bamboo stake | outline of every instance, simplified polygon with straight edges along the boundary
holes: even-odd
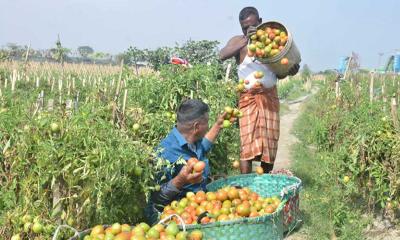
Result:
[[[11,91],[14,92],[16,80],[17,80],[17,70],[15,69],[14,68],[13,73],[11,85]]]
[[[371,74],[370,85],[370,100],[371,104],[373,102],[374,94],[374,73]]]
[[[387,99],[384,95],[383,98],[383,111],[386,112]]]
[[[80,95],[79,91],[78,91],[75,98],[74,103],[74,110],[77,111],[78,111],[78,110],[79,104],[78,106],[79,102],[79,93]]]
[[[70,86],[71,88],[71,84],[68,80],[67,82],[67,96],[70,96],[71,91]]]
[[[229,76],[231,68],[231,63],[229,63],[226,70],[225,81],[226,82],[230,81],[229,80]]]
[[[51,93],[52,93],[54,89],[55,80],[53,77],[51,80],[51,91],[50,89]]]
[[[70,116],[72,113],[72,101],[71,99],[67,99],[66,102],[66,110],[65,112],[67,116]]]
[[[336,83],[335,94],[336,92],[336,99],[338,100],[340,97],[340,86],[338,81],[334,82]]]
[[[48,100],[47,109],[50,113],[51,112],[54,110],[54,99],[50,99]]]
[[[392,77],[392,86],[395,87],[395,74],[393,74]]]
[[[25,59],[25,63],[28,61],[29,53],[31,45],[30,43],[26,52]]]
[[[393,97],[391,101],[391,112],[393,123],[395,127],[398,131],[399,128],[399,125],[397,113],[397,105],[396,98]]]
[[[122,79],[123,67],[124,60],[122,58],[121,63],[121,68],[118,81],[117,84],[117,86],[114,99],[116,101],[119,95],[121,83]]]
[[[126,103],[127,99],[128,89],[125,89],[124,92],[123,102],[122,111],[124,115],[125,113]]]
[[[62,79],[59,79],[58,85],[59,93],[59,102],[61,106],[62,103],[62,83],[63,83]]]

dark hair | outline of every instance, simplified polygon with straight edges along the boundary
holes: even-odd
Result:
[[[179,123],[188,123],[201,118],[207,113],[209,112],[209,108],[207,104],[206,104],[200,100],[194,99],[190,99],[183,102],[182,102],[177,111],[177,119]]]
[[[254,15],[258,18],[257,19],[259,18],[259,14],[257,9],[253,7],[246,7],[242,9],[239,14],[239,21],[242,21],[249,17],[250,15]]]

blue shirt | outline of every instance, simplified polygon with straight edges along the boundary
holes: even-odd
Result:
[[[164,206],[175,200],[179,199],[185,196],[187,192],[196,192],[201,190],[206,191],[207,179],[210,173],[209,161],[205,156],[212,146],[212,142],[204,138],[193,144],[189,144],[175,126],[164,140],[163,139],[157,149],[159,152],[158,156],[166,160],[171,164],[169,168],[166,168],[162,174],[166,178],[160,178],[160,191],[152,193],[144,212],[149,224],[155,224],[159,219],[160,213]],[[186,162],[190,157],[194,157],[201,161],[205,161],[206,165],[203,174],[203,182],[196,184],[190,184],[183,186],[183,188],[179,190],[173,185],[171,181],[180,171],[184,165],[178,160],[182,159]]]
[[[209,161],[206,157],[206,153],[210,150],[212,146],[212,142],[205,138],[203,138],[192,145],[188,143],[175,126],[167,137],[162,140],[158,148],[160,152],[159,155],[162,159],[168,160],[171,165],[171,168],[166,170],[166,181],[172,180],[180,171],[184,165],[179,163],[178,159],[182,159],[185,161],[192,157],[194,157],[201,161],[204,161],[206,164],[205,168],[203,172],[203,179],[202,183],[185,185],[181,190],[181,194],[178,194],[183,197],[187,192],[196,192],[201,190],[205,191],[206,189],[207,179],[210,174],[210,170]]]

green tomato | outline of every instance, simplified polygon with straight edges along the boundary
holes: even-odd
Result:
[[[149,230],[146,235],[148,238],[152,238],[157,239],[159,238],[160,234],[156,229],[152,228],[150,229]]]
[[[137,176],[141,176],[143,172],[143,168],[142,168],[138,166],[137,165],[134,169],[134,174]]]
[[[229,128],[231,126],[231,122],[228,120],[224,120],[223,123],[223,128]]]
[[[135,131],[138,131],[140,129],[140,125],[137,123],[135,123],[135,125],[134,123],[132,127],[133,131],[137,132]]]
[[[147,232],[150,228],[150,226],[146,223],[143,222],[138,225],[145,231],[143,232]]]
[[[19,234],[16,234],[12,236],[11,239],[12,240],[21,240],[21,238]]]
[[[22,222],[25,223],[32,222],[33,218],[32,220],[32,216],[27,214],[28,215],[24,215],[22,218]]]
[[[32,231],[37,234],[38,234],[42,233],[44,229],[42,224],[38,222],[34,223],[32,227]]]
[[[176,236],[179,232],[179,230],[178,226],[175,222],[171,222],[167,227],[165,231],[167,234],[168,235]]]
[[[58,133],[60,130],[60,128],[58,124],[54,122],[52,124],[51,122],[50,128],[52,133]]]

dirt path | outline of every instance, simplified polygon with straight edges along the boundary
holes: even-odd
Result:
[[[291,153],[291,149],[299,140],[291,132],[295,121],[299,116],[301,107],[307,97],[307,96],[292,102],[289,102],[289,111],[285,114],[281,116],[280,121],[280,138],[278,144],[278,150],[276,160],[274,166],[274,170],[282,169],[291,169],[292,158]],[[285,238],[287,240],[303,240],[308,238],[304,234],[300,233],[302,231],[295,231]]]
[[[285,168],[283,169],[290,169],[292,160],[291,153],[291,148],[294,144],[298,142],[298,139],[293,135],[291,133],[294,122],[299,115],[300,111],[300,107],[302,104],[304,99],[300,99],[292,104],[289,103],[289,112],[281,116],[280,123],[280,136],[278,144],[278,150],[276,160],[274,166],[274,170]]]
[[[299,141],[291,132],[295,121],[299,116],[301,107],[304,102],[304,100],[308,98],[308,95],[297,100],[290,102],[288,102],[289,106],[289,111],[282,115],[280,119],[280,138],[278,144],[278,150],[276,160],[274,166],[274,170],[281,169],[291,169],[292,156],[291,155],[291,147]],[[304,240],[308,238],[300,230],[292,233],[284,239],[289,240]],[[260,164],[259,162],[253,162],[253,169]]]

